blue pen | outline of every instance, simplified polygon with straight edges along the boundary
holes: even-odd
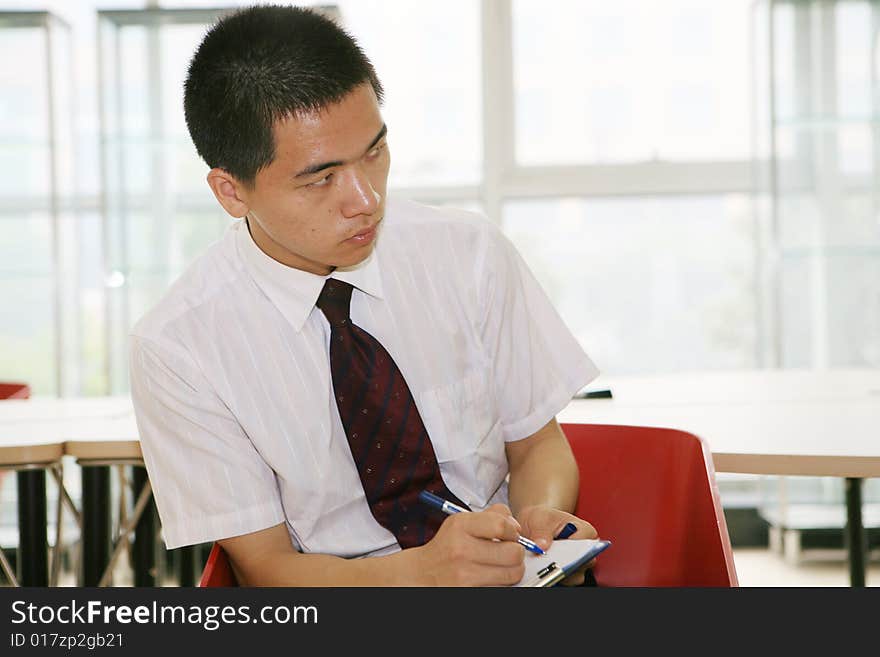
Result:
[[[463,512],[469,511],[428,491],[422,491],[419,495],[419,500],[448,515]],[[545,551],[532,541],[519,535],[517,542],[524,547],[535,554],[540,555],[544,555]]]
[[[570,522],[566,524],[555,538],[554,540],[562,540],[568,538],[576,532],[577,526]]]

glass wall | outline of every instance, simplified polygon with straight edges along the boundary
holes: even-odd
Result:
[[[0,372],[4,379],[27,381],[37,391],[57,395],[66,386],[75,385],[73,368],[68,367],[78,352],[78,333],[76,225],[72,210],[74,169],[72,165],[71,77],[69,67],[71,44],[68,26],[58,17],[45,12],[0,12],[0,61],[17,65],[0,67],[0,201],[0,343]]]
[[[515,150],[506,197],[501,220],[587,350],[595,356],[602,372],[618,374],[688,370],[752,368],[760,364],[754,220],[750,195],[750,70],[749,1],[730,0],[720,3],[678,0],[663,3],[564,1],[548,5],[531,0],[513,0],[512,37]]]

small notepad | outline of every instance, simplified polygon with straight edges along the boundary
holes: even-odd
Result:
[[[544,555],[536,555],[527,551],[525,557],[525,574],[516,586],[528,586],[533,585],[540,571],[553,563],[562,568],[567,575],[573,572],[596,556],[611,544],[606,540],[586,539],[568,539],[554,541]]]

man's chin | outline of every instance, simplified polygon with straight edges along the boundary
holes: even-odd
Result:
[[[354,253],[348,254],[344,257],[339,259],[334,267],[337,269],[349,269],[357,267],[366,261],[371,255],[374,249],[374,243],[360,247]]]

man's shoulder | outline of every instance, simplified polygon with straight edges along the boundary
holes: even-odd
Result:
[[[132,336],[154,342],[161,342],[168,333],[167,329],[181,319],[204,313],[212,313],[212,307],[226,298],[229,288],[241,280],[242,269],[235,256],[234,225],[220,239],[211,245],[189,265],[183,273],[174,281],[160,298],[137,322],[131,330]]]

